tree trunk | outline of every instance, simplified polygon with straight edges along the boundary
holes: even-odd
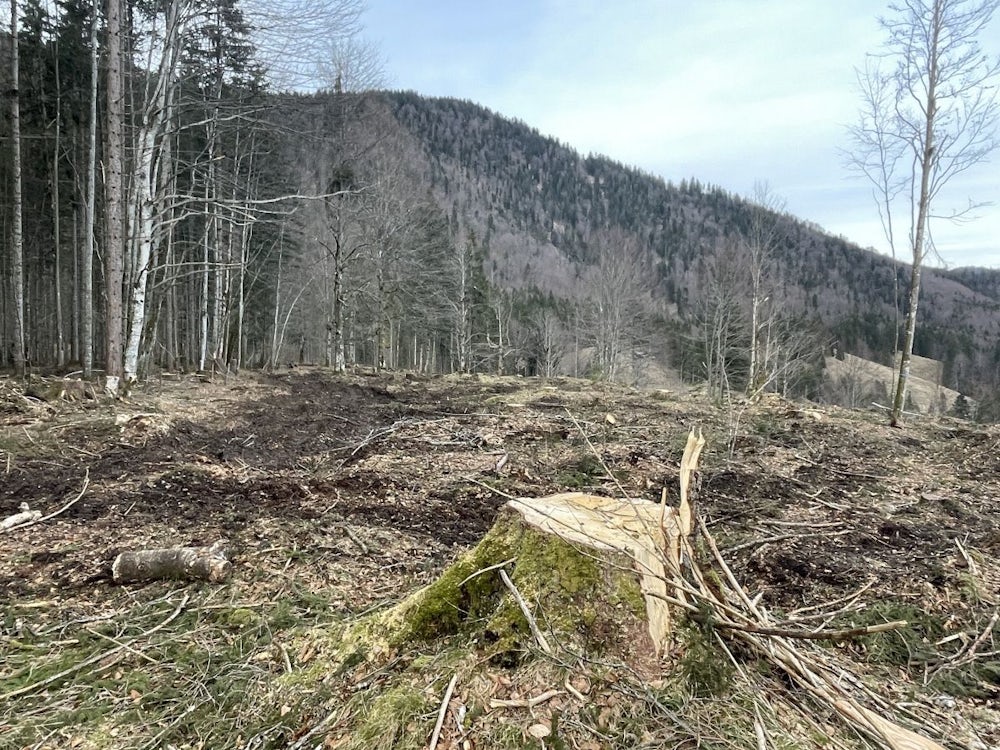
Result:
[[[915,335],[921,276],[921,268],[926,252],[925,247],[927,227],[930,213],[932,171],[935,160],[935,122],[937,115],[937,88],[939,73],[939,57],[941,53],[940,35],[943,21],[943,9],[935,2],[929,49],[925,116],[922,151],[919,155],[921,170],[917,215],[912,236],[912,263],[907,315],[896,390],[890,417],[890,426],[899,427],[902,420],[910,371],[910,365]]]
[[[53,213],[54,286],[54,298],[56,333],[56,364],[60,369],[64,367],[66,360],[66,339],[64,315],[62,300],[62,276],[60,195],[59,160],[61,145],[61,89],[57,54],[55,65],[56,96],[55,129],[52,157],[51,198]]]
[[[118,555],[112,565],[112,577],[118,583],[158,579],[203,580],[219,583],[229,577],[232,569],[224,541],[219,541],[209,547],[181,547],[124,552]]]
[[[12,255],[12,295],[14,318],[13,362],[16,376],[23,378],[26,373],[26,351],[24,282],[23,232],[22,221],[22,173],[20,131],[20,86],[18,36],[18,9],[17,0],[11,0],[11,33],[12,39],[10,65],[13,94],[10,99],[12,166],[12,226],[11,233]]]
[[[95,8],[90,31],[91,56],[90,105],[90,118],[88,128],[88,143],[83,247],[80,272],[81,278],[81,334],[80,349],[83,374],[84,379],[91,379],[93,375],[94,335],[93,284],[93,267],[95,228],[96,193],[97,131],[98,66],[98,40],[99,16]]]
[[[124,354],[124,378],[130,383],[137,380],[142,339],[146,324],[148,304],[148,282],[151,266],[155,256],[160,234],[159,201],[161,182],[161,170],[169,168],[169,150],[163,143],[170,144],[165,132],[171,113],[171,105],[182,36],[182,25],[180,3],[176,1],[169,3],[166,15],[163,49],[155,81],[155,88],[144,108],[142,124],[137,137],[130,193],[130,232],[133,250],[134,270],[127,343]]]
[[[332,301],[332,365],[334,372],[341,373],[346,372],[346,358],[344,334],[345,330],[344,322],[343,277],[342,257],[343,253],[341,236],[337,236],[335,240],[335,248],[333,268]]]
[[[117,395],[123,370],[123,283],[124,279],[123,194],[123,156],[122,129],[124,105],[122,79],[122,29],[120,0],[108,0],[106,14],[108,72],[106,90],[107,101],[105,134],[106,142],[106,199],[107,245],[105,249],[106,339],[106,389],[113,395]]]

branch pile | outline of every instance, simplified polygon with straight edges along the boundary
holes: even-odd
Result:
[[[664,653],[671,639],[674,615],[679,611],[708,631],[742,676],[748,675],[733,653],[748,654],[773,666],[816,701],[836,712],[844,721],[888,750],[943,750],[942,745],[926,737],[930,726],[911,713],[906,717],[912,728],[904,727],[894,715],[898,708],[874,692],[815,642],[822,640],[835,641],[907,626],[903,621],[847,630],[805,630],[800,623],[775,622],[758,599],[751,598],[731,570],[703,520],[695,512],[689,495],[692,475],[695,471],[705,439],[690,433],[680,468],[680,503],[676,509],[640,500],[615,500],[574,493],[541,498],[512,500],[509,504],[527,523],[572,543],[599,550],[612,550],[629,553],[640,575],[650,634],[659,654]],[[758,718],[756,730],[761,743],[767,734],[762,720]],[[755,702],[763,700],[763,690],[754,695]],[[782,702],[799,703],[791,695]]]

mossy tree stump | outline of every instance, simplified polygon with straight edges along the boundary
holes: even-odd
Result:
[[[491,530],[476,547],[455,561],[438,579],[388,611],[356,623],[346,634],[345,643],[369,656],[417,642],[463,634],[486,650],[499,663],[512,664],[538,645],[532,632],[532,619],[554,647],[597,656],[615,655],[645,672],[655,664],[671,623],[662,595],[666,586],[661,551],[658,559],[655,545],[662,544],[661,515],[672,524],[673,513],[647,501],[616,500],[579,493],[567,493],[546,498],[513,500],[506,505]],[[529,610],[527,617],[499,574],[503,569]]]

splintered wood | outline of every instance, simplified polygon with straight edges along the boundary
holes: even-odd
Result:
[[[641,500],[620,500],[574,492],[533,499],[520,499],[509,501],[508,506],[520,513],[526,523],[569,542],[593,549],[625,553],[634,560],[645,601],[649,632],[658,653],[662,653],[671,632],[671,614],[666,600],[668,575],[665,568],[662,550],[680,535],[676,512],[672,509],[661,518],[661,509],[657,504]]]
[[[914,730],[929,731],[928,725],[906,728],[883,715],[894,710],[891,703],[860,687],[861,681],[851,676],[843,664],[835,663],[828,650],[798,646],[819,637],[838,638],[906,626],[904,621],[850,631],[803,632],[799,624],[774,622],[762,605],[742,588],[696,510],[690,496],[692,480],[705,440],[691,431],[680,466],[680,500],[677,509],[661,504],[644,500],[603,498],[583,493],[566,493],[535,499],[524,498],[508,501],[508,506],[520,514],[526,523],[576,545],[596,550],[623,553],[633,559],[644,597],[650,635],[659,656],[666,652],[673,631],[671,605],[714,629],[714,637],[723,647],[726,641],[737,642],[761,659],[770,662],[815,699],[835,710],[845,721],[889,750],[944,750],[941,745]],[[701,561],[691,541],[696,530],[700,537]],[[710,586],[705,571],[713,571]],[[767,700],[761,693],[755,700]]]

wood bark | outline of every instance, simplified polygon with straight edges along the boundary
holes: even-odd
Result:
[[[43,515],[41,511],[34,510],[30,510],[26,503],[22,503],[19,512],[1,519],[0,520],[0,531],[10,529],[21,525],[27,523],[39,520]]]
[[[166,165],[161,165],[161,144],[164,139],[179,57],[182,34],[182,3],[176,0],[169,4],[166,17],[163,50],[153,93],[147,103],[137,139],[130,194],[129,221],[134,273],[129,320],[128,337],[124,352],[124,376],[127,382],[134,382],[138,376],[139,356],[147,314],[147,289],[149,274],[159,239],[158,212],[158,169]]]
[[[10,67],[13,92],[10,100],[12,167],[12,223],[11,234],[12,256],[12,292],[14,323],[13,361],[16,375],[23,378],[26,370],[26,331],[25,320],[23,234],[22,217],[22,168],[20,120],[20,84],[18,32],[18,7],[17,0],[11,0],[11,38]]]
[[[899,426],[904,411],[915,333],[919,298],[922,263],[926,254],[925,239],[930,212],[932,171],[935,165],[934,151],[936,146],[935,127],[937,115],[937,88],[939,81],[940,36],[944,22],[942,5],[936,1],[932,19],[931,39],[928,49],[928,65],[924,130],[920,160],[920,180],[917,215],[912,234],[912,256],[911,277],[903,344],[901,352],[900,364],[890,420],[893,427]]]
[[[64,366],[66,361],[66,339],[64,315],[62,299],[62,260],[61,237],[60,186],[59,172],[60,156],[62,149],[62,131],[61,127],[62,113],[62,102],[58,58],[55,54],[56,107],[54,121],[54,138],[52,151],[51,200],[53,215],[52,219],[54,260],[54,281],[53,285],[56,329],[56,364],[61,370]]]
[[[119,583],[158,579],[207,580],[213,582],[220,582],[228,578],[232,569],[225,541],[221,540],[208,547],[178,547],[124,552],[118,555],[112,565],[112,575],[114,580]]]
[[[97,101],[99,93],[98,46],[99,15],[95,8],[90,31],[90,62],[91,66],[87,157],[84,232],[80,271],[81,280],[80,343],[80,354],[84,380],[93,378],[94,342],[93,269],[96,205],[97,124]]]
[[[106,114],[105,132],[106,180],[105,188],[106,198],[107,245],[105,251],[105,353],[106,387],[110,395],[117,396],[123,369],[123,297],[124,269],[123,202],[123,154],[122,131],[124,104],[122,77],[122,24],[120,0],[108,0],[106,14],[107,55]]]

